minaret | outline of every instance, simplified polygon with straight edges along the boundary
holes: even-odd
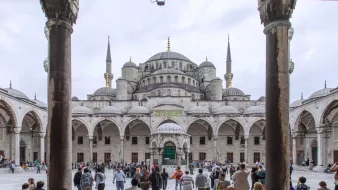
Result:
[[[230,88],[232,87],[232,83],[233,75],[231,69],[232,60],[231,59],[231,53],[230,49],[229,34],[228,37],[228,44],[227,51],[226,68],[226,75],[225,73],[224,77],[226,81],[226,88]]]
[[[108,44],[106,58],[106,73],[105,71],[104,76],[106,83],[106,87],[110,87],[110,88],[112,87],[112,83],[113,75],[111,72],[111,66],[112,60],[111,60],[110,43],[110,39],[108,35]]]

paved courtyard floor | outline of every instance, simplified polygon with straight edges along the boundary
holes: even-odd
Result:
[[[35,182],[40,181],[47,182],[47,176],[44,171],[40,171],[43,172],[38,174],[33,171],[31,172],[14,173],[14,174],[8,172],[7,173],[8,169],[0,169],[0,190],[20,190],[23,183],[27,182],[28,178],[34,178]],[[295,186],[299,177],[304,175],[307,179],[307,183],[312,189],[317,189],[319,181],[325,180],[331,190],[334,190],[333,180],[334,176],[333,174],[318,173],[305,171],[294,171],[292,175],[292,181]],[[110,170],[106,170],[106,178],[107,176],[106,185],[106,190],[115,190],[116,188],[112,182],[113,176],[113,172]],[[171,190],[175,190],[175,183],[173,179],[168,182],[168,187],[167,189]],[[128,178],[124,188],[130,187],[130,179]],[[73,170],[73,175],[77,171]],[[72,190],[77,190],[74,186]],[[198,173],[196,169],[195,174]],[[229,179],[229,176],[226,178]]]

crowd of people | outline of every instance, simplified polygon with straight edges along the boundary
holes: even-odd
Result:
[[[34,180],[33,178],[29,178],[28,181],[28,183],[24,183],[22,186],[22,190],[45,190],[45,183],[43,181],[39,181],[35,184]]]

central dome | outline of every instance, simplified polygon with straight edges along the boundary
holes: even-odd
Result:
[[[175,59],[182,60],[186,61],[191,62],[190,59],[189,59],[185,56],[179,53],[168,51],[166,52],[161,52],[154,55],[147,60],[147,62],[158,60],[167,59]]]
[[[174,69],[168,68],[169,69],[164,69],[158,70],[153,73],[154,75],[157,74],[186,74],[182,72],[182,71]]]
[[[109,87],[103,87],[98,89],[92,94],[95,96],[111,96],[115,97],[116,95],[116,90]]]

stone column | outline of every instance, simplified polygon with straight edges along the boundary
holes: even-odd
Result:
[[[323,153],[322,155],[323,147],[322,149],[323,145],[322,147],[323,141],[322,134],[323,133],[319,132],[317,134],[317,163],[318,161],[317,165],[319,166],[323,166],[323,157],[322,159]]]
[[[5,155],[8,159],[13,160],[12,151],[13,137],[12,133],[10,133],[8,137],[9,139],[9,151],[8,155]]]
[[[293,154],[292,152],[293,160],[293,164],[297,164],[297,152],[296,145],[297,145],[296,141],[297,141],[296,137],[293,137],[292,140],[292,148]]]
[[[17,167],[21,167],[20,164],[20,134],[19,132],[15,132],[14,135],[14,158],[15,166]]]
[[[266,35],[266,170],[269,171],[266,179],[267,189],[289,189],[290,185],[289,158],[290,154],[289,139],[289,86],[289,71],[288,48],[288,31],[291,25],[289,21],[290,18],[295,5],[296,0],[259,0],[258,3],[261,21],[265,27],[264,32]]]
[[[155,154],[151,148],[150,159],[150,165],[154,163],[154,154]]]
[[[40,135],[40,162],[45,162],[45,155],[44,157],[45,153],[45,135],[46,134],[42,133]]]
[[[48,76],[48,133],[50,154],[49,156],[48,189],[52,190],[61,189],[72,189],[72,170],[71,166],[72,160],[72,147],[71,112],[71,35],[73,31],[72,25],[76,22],[78,10],[78,0],[41,0],[40,2],[43,10],[48,20],[46,24],[49,34],[49,51],[48,59],[49,61]]]
[[[162,150],[164,149],[160,148],[158,150],[158,165],[160,168],[161,171],[163,167],[162,166],[162,159],[163,161],[162,156]],[[152,167],[152,166],[153,165],[149,166]]]
[[[181,158],[182,154],[183,153],[179,152],[177,154],[177,166],[179,166],[180,168],[181,164]]]
[[[189,160],[189,152],[190,154],[189,148],[186,153],[186,161],[187,165],[186,163],[187,167],[188,169],[189,167],[189,163],[190,165]]]
[[[89,161],[92,162],[93,162],[93,136],[89,136],[88,139],[89,137]]]
[[[218,161],[217,156],[217,139],[216,136],[213,140],[213,159],[214,161]]]
[[[244,160],[246,161],[244,162],[248,164],[248,137],[246,137],[248,136],[244,137],[245,143],[245,150],[244,157],[245,159]]]
[[[122,165],[124,162],[124,137],[120,137],[120,158]]]

